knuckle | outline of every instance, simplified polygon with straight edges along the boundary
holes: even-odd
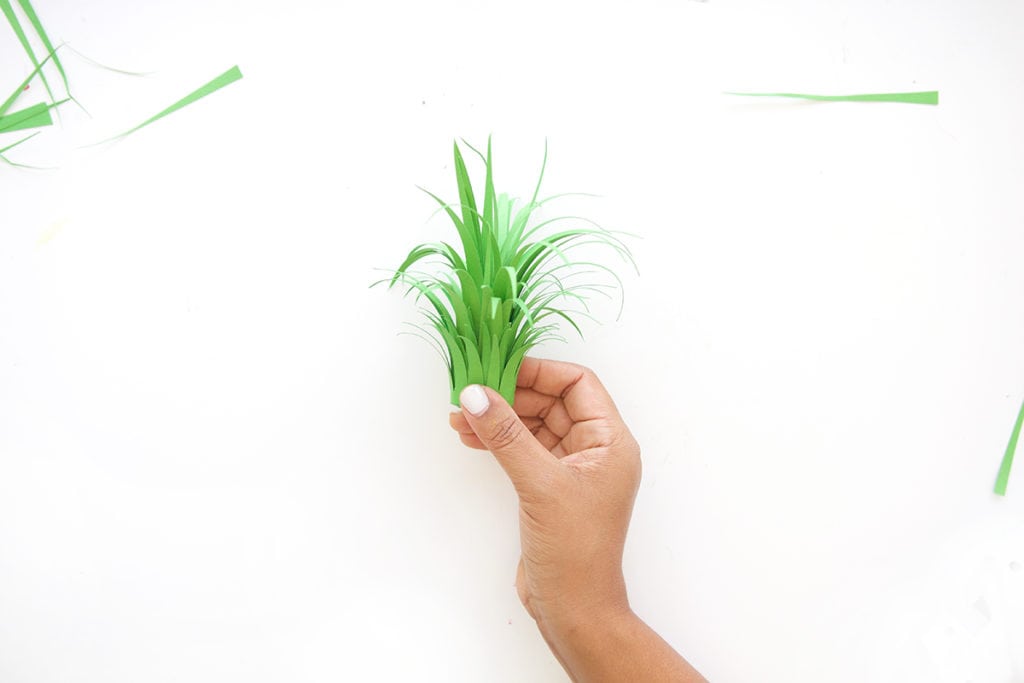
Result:
[[[566,363],[566,365],[572,369],[575,375],[579,378],[589,375],[594,375],[593,371],[587,366],[581,364],[575,363]]]
[[[501,419],[492,427],[489,440],[491,447],[497,449],[505,449],[517,443],[521,440],[524,427],[518,419],[512,416],[508,416]]]

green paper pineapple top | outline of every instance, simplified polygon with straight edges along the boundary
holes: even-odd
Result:
[[[537,201],[547,159],[547,149],[533,197],[525,205],[495,191],[490,139],[485,155],[466,144],[483,162],[486,170],[482,208],[478,205],[459,144],[453,146],[459,202],[454,206],[425,190],[444,210],[457,230],[461,251],[446,242],[426,243],[413,248],[389,281],[389,288],[399,283],[407,285],[406,295],[416,292],[416,300],[425,304],[421,310],[436,333],[449,374],[451,403],[458,406],[461,389],[472,383],[490,386],[512,404],[519,367],[529,350],[546,339],[563,339],[558,333],[559,321],[565,321],[582,336],[576,317],[591,317],[586,299],[595,293],[607,296],[612,285],[577,281],[580,275],[606,274],[622,285],[612,270],[598,263],[569,259],[574,248],[595,243],[608,246],[632,264],[630,251],[615,234],[583,219],[563,215],[531,225],[531,217],[538,208],[561,195]],[[556,224],[571,220],[583,221],[587,226],[555,230]],[[414,265],[431,261],[435,272],[412,271]]]

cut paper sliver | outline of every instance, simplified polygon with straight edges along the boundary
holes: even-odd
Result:
[[[212,80],[141,123],[124,132],[94,144],[101,144],[123,138],[212,93],[242,78],[240,68],[236,65]]]
[[[49,109],[68,101],[64,100],[55,104],[40,103],[12,113],[0,116],[0,133],[5,133],[52,125],[53,121]]]
[[[996,494],[1005,496],[1010,472],[1015,452],[1024,420],[1024,403],[1023,401],[1019,412],[998,473],[994,490]]]
[[[838,102],[889,102],[934,105],[938,104],[938,91],[903,92],[899,93],[854,94],[850,95],[823,95],[779,92],[773,93],[730,92],[724,94],[740,96],[801,99],[815,101]]]

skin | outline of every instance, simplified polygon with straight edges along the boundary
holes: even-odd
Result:
[[[640,449],[605,388],[591,370],[575,364],[527,358],[520,369],[513,408],[489,387],[468,387],[462,394],[462,410],[450,415],[450,423],[466,446],[491,451],[512,482],[519,499],[521,555],[515,584],[520,598],[553,653],[573,681],[705,681],[693,667],[630,609],[622,568],[623,549],[641,474]]]

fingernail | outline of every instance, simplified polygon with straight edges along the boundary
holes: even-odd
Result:
[[[460,395],[460,405],[474,416],[479,416],[485,412],[489,406],[489,401],[486,393],[480,385],[469,385],[463,389]]]

